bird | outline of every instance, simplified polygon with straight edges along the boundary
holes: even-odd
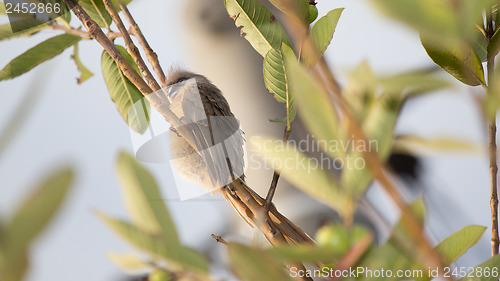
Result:
[[[264,207],[266,201],[246,184],[244,172],[244,134],[237,119],[231,110],[229,104],[219,88],[203,75],[180,69],[172,69],[167,76],[166,89],[156,92],[159,96],[148,99],[156,109],[161,107],[159,103],[168,99],[169,108],[181,121],[179,126],[170,128],[172,161],[174,169],[183,177],[199,184],[215,193],[220,193],[233,207],[236,211],[249,225],[258,227],[272,245],[314,243],[313,239],[279,212],[274,205]],[[191,142],[187,142],[186,138],[191,138]]]
[[[193,140],[194,148],[177,132],[181,129],[172,126],[170,136],[171,141],[172,161],[174,167],[183,177],[199,184],[212,191],[221,188],[236,179],[244,180],[244,137],[238,121],[230,109],[229,104],[219,89],[204,76],[183,70],[177,70],[170,73],[166,82],[168,90],[168,96],[171,104],[170,108],[181,121],[183,128]]]

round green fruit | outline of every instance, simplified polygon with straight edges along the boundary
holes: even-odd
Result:
[[[330,225],[324,226],[318,230],[315,237],[317,242],[320,246],[325,246],[333,248],[341,254],[345,253],[349,250],[350,246],[350,241],[349,234],[344,226],[340,224],[336,224],[334,225]]]
[[[309,5],[308,18],[308,22],[309,24],[313,22],[318,16],[318,10],[316,6],[317,5]]]

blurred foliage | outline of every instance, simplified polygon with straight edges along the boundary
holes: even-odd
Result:
[[[38,185],[38,186],[24,201],[9,220],[0,222],[0,280],[5,281],[18,281],[23,279],[30,263],[30,248],[35,240],[47,226],[60,208],[70,190],[74,175],[71,169],[67,168],[55,172]]]
[[[127,242],[147,253],[151,261],[162,260],[168,263],[171,271],[191,271],[202,276],[208,272],[208,266],[205,258],[191,249],[182,245],[179,239],[172,219],[163,201],[158,187],[152,176],[134,157],[122,152],[117,161],[117,172],[123,187],[127,209],[132,219],[132,223],[117,219],[113,219],[99,212],[96,213],[105,223]],[[136,270],[141,263],[136,260],[131,259],[130,255],[123,255],[113,254],[113,259],[122,267],[127,265]],[[141,264],[147,266],[148,261]]]
[[[9,218],[0,216],[0,281],[19,281],[24,279],[31,265],[35,263],[31,258],[32,248],[38,238],[49,225],[61,208],[71,190],[75,173],[71,167],[64,167],[44,176],[42,180],[36,183],[36,187],[30,191]],[[37,102],[36,89],[40,80],[36,78],[28,85],[27,92],[15,112],[6,123],[4,128],[0,133],[0,160],[6,150],[25,123]],[[5,186],[3,188],[15,188]]]
[[[346,223],[325,226],[316,233],[318,245],[287,245],[271,248],[262,248],[231,242],[226,245],[233,273],[243,280],[291,280],[301,263],[321,271],[342,270],[357,266],[377,270],[424,270],[415,257],[416,247],[400,220],[393,226],[389,239],[378,244],[373,243],[374,234],[361,226],[350,223],[361,199],[374,178],[367,166],[357,167],[357,159],[364,159],[365,153],[371,152],[384,164],[393,149],[409,149],[416,145],[440,148],[472,149],[469,144],[446,138],[427,140],[417,137],[399,137],[394,134],[394,129],[404,103],[411,98],[446,88],[450,84],[437,76],[433,70],[419,70],[391,75],[375,74],[367,63],[362,63],[353,70],[337,98],[343,100],[353,120],[347,120],[338,109],[320,77],[313,71],[332,41],[336,29],[341,23],[342,8],[331,10],[317,20],[317,8],[307,0],[269,0],[279,15],[257,0],[224,0],[225,8],[242,35],[263,58],[263,77],[266,87],[276,100],[285,106],[285,117],[273,120],[285,124],[288,132],[298,112],[309,131],[333,163],[342,164],[337,174],[322,168],[317,159],[311,158],[294,145],[266,137],[255,138],[252,143],[266,161],[294,186],[339,213]],[[499,72],[487,73],[482,62],[493,60],[500,50],[498,0],[372,0],[373,5],[390,17],[402,22],[419,32],[422,45],[432,60],[441,68],[466,85],[483,86],[488,93],[484,112],[493,116],[500,105]],[[142,253],[110,253],[109,258],[124,270],[134,272],[147,270],[151,281],[178,280],[211,280],[209,262],[203,255],[184,245],[153,176],[132,156],[121,152],[115,166],[131,221],[113,218],[96,211],[97,216],[117,234]],[[28,264],[30,246],[62,204],[73,178],[73,171],[66,169],[51,175],[19,209],[10,220],[0,223],[0,281],[22,280]],[[67,13],[54,22],[41,23],[23,14],[10,15],[18,19],[13,25],[22,31],[13,33],[10,24],[0,25],[0,41],[34,35],[47,29],[58,29],[63,33],[38,44],[12,60],[0,72],[0,80],[16,78],[74,45],[73,59],[80,73],[79,84],[92,76],[79,57],[78,42],[89,38],[70,25],[71,15]],[[122,117],[133,130],[142,133],[148,128],[150,104],[137,103],[143,95],[125,76],[108,53],[103,52],[101,59],[102,72],[110,95]],[[483,226],[471,225],[461,229],[439,243],[434,249],[449,266],[480,240],[485,230]],[[306,37],[316,51],[312,54],[303,51],[301,44],[295,45],[281,24],[286,15],[308,27]],[[78,2],[100,27],[110,31],[111,19],[101,0],[82,0]],[[425,207],[422,200],[416,200],[409,207],[422,227],[425,221]],[[498,272],[500,258],[496,255],[473,270]],[[357,122],[367,143],[356,142],[352,135],[350,122]],[[464,277],[467,272],[458,272],[454,277],[464,280],[498,280],[493,276]],[[133,60],[123,47],[117,46],[123,57],[140,74]],[[484,14],[492,21],[493,33],[484,26]],[[362,274],[347,280],[367,280],[372,278]],[[0,2],[0,15],[6,15],[5,5]],[[431,280],[429,275],[425,274],[417,280]],[[398,280],[392,276],[384,280]],[[487,74],[494,78],[488,81]]]

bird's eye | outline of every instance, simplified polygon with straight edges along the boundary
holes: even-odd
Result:
[[[180,83],[189,79],[190,78],[184,77],[180,77],[176,82],[176,83]]]

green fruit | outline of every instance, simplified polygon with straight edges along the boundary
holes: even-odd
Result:
[[[350,246],[350,241],[349,234],[344,226],[340,224],[336,224],[334,225],[328,225],[321,228],[317,232],[315,237],[318,245],[323,246],[330,247],[336,250],[340,254],[345,254],[349,250]]]
[[[318,10],[316,6],[317,5],[309,5],[308,16],[308,22],[309,24],[313,22],[318,16]]]
[[[162,270],[155,270],[155,271],[149,274],[148,280],[151,281],[167,281],[171,280],[170,275],[169,273]]]

